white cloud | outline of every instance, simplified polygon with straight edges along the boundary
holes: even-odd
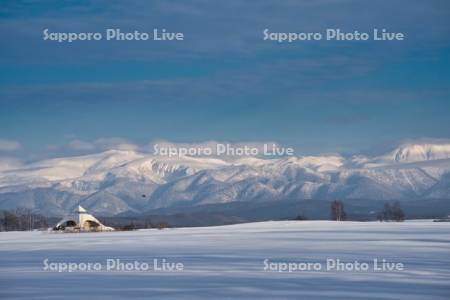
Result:
[[[21,149],[21,145],[19,142],[11,140],[1,139],[0,140],[0,151],[13,151]]]
[[[65,153],[59,153],[62,155],[85,153],[95,153],[112,150],[134,151],[152,154],[158,154],[158,150],[155,149],[155,144],[160,151],[184,151],[189,148],[187,155],[203,157],[213,157],[228,160],[232,160],[244,157],[258,157],[263,155],[265,147],[271,149],[272,146],[277,147],[283,146],[273,141],[261,142],[257,141],[241,142],[235,142],[211,140],[187,143],[182,143],[174,142],[162,139],[150,141],[148,144],[142,145],[135,144],[124,138],[118,137],[110,137],[106,138],[99,138],[95,140],[89,141],[77,139],[72,140],[62,148],[59,149]],[[190,154],[193,150],[196,154]]]
[[[100,138],[96,140],[92,141],[86,141],[78,139],[74,139],[67,144],[67,148],[77,151],[94,151],[117,150],[139,150],[139,146],[134,144],[123,138],[117,137],[113,137],[111,138]]]
[[[112,149],[117,150],[138,150],[139,146],[132,143],[125,139],[117,137],[114,137],[110,138],[101,138],[94,141],[95,146],[100,149],[103,150],[108,150]]]
[[[83,151],[86,150],[94,150],[96,146],[91,143],[77,139],[76,139],[69,142],[68,146],[70,149]]]
[[[0,157],[0,171],[3,171],[12,169],[16,169],[18,168],[22,165],[21,161],[16,158],[6,157]]]

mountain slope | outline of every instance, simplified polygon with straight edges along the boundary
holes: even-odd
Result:
[[[23,206],[52,214],[60,214],[71,209],[76,203],[82,203],[88,210],[104,215],[112,215],[128,212],[141,212],[153,209],[237,202],[255,202],[312,199],[330,200],[335,199],[360,199],[373,200],[450,198],[450,144],[406,144],[387,154],[373,158],[358,156],[346,158],[336,155],[326,156],[290,157],[275,159],[266,159],[251,157],[229,160],[199,157],[172,158],[129,151],[112,150],[97,154],[44,160],[25,165],[11,164],[0,170],[0,210]]]

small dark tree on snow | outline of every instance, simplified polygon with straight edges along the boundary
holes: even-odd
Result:
[[[331,220],[340,221],[342,221],[346,219],[346,214],[344,208],[344,204],[340,201],[336,200],[331,203]]]
[[[303,214],[299,214],[294,220],[300,221],[307,220],[309,219]]]
[[[405,217],[403,210],[402,210],[398,201],[397,201],[393,204],[392,209],[392,220],[399,222],[400,222],[404,221]]]
[[[378,221],[382,222],[383,221],[383,217],[382,213],[379,213],[376,218],[377,218]]]
[[[391,205],[390,203],[386,202],[384,206],[383,210],[381,214],[383,220],[386,221],[395,221],[399,222],[404,221],[405,217],[403,210],[402,210],[398,201],[396,201]]]
[[[2,227],[2,231],[8,231],[19,230],[20,228],[20,223],[18,217],[13,213],[9,211],[4,211],[3,210],[1,219]]]
[[[382,217],[384,221],[387,221],[392,220],[392,208],[389,202],[386,202],[384,205],[384,207],[382,213]]]

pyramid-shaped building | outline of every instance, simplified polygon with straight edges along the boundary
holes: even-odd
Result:
[[[65,217],[55,225],[54,230],[77,231],[113,231],[114,228],[103,225],[100,221],[86,211],[83,207],[79,205],[75,211],[71,214]]]

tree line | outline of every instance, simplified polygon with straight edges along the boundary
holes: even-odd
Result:
[[[0,211],[0,231],[23,231],[37,229],[48,229],[48,218],[38,213],[34,213],[31,209],[25,208],[18,208],[14,210],[4,210]]]
[[[393,221],[400,222],[405,220],[405,215],[398,201],[392,202],[394,203],[386,202],[384,205],[383,209],[377,216],[377,220],[382,221]],[[330,216],[331,220],[339,221],[343,221],[347,219],[347,215],[344,208],[344,203],[338,200],[334,200],[336,201],[331,202],[330,209],[331,209]]]
[[[377,220],[382,221],[393,221],[400,222],[405,220],[405,215],[398,201],[392,202],[394,203],[386,202],[384,205],[383,209],[377,216]],[[332,202],[330,207],[331,211],[330,216],[331,220],[339,221],[343,221],[347,219],[347,215],[344,208],[344,202],[337,200]]]
[[[386,202],[382,211],[379,215],[378,213],[377,219],[380,221],[394,221],[399,222],[404,221],[405,217],[405,215],[398,201],[396,201],[393,203]]]

